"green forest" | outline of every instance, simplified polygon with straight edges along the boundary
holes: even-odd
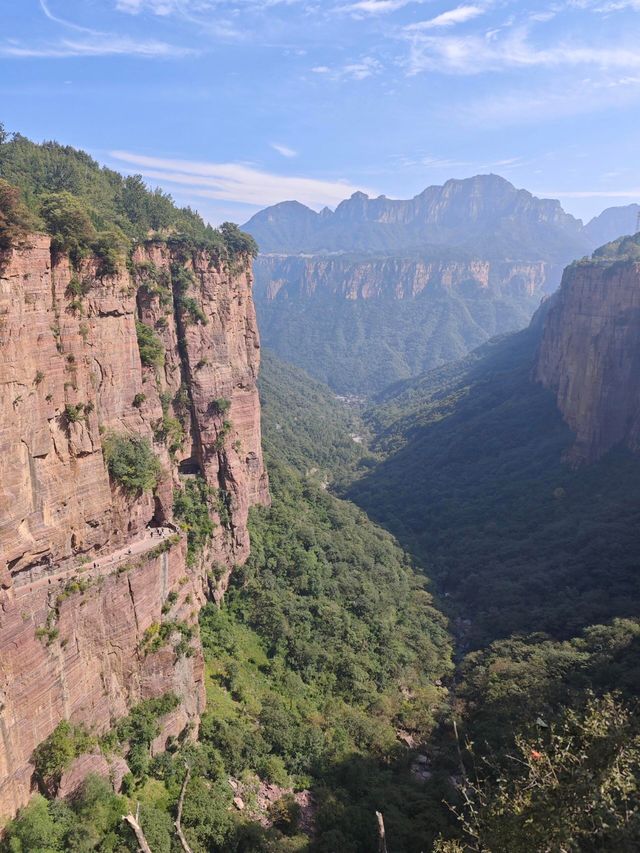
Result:
[[[350,438],[358,419],[324,388],[268,354],[261,383],[265,448],[272,482],[273,506],[251,512],[252,556],[235,574],[222,609],[206,606],[199,625],[206,657],[207,706],[196,745],[176,742],[167,753],[150,760],[147,746],[157,730],[157,708],[139,707],[102,742],[103,748],[127,753],[131,772],[119,797],[103,782],[91,776],[71,803],[36,798],[7,829],[6,851],[135,851],[135,839],[120,817],[139,802],[141,823],[154,852],[180,850],[172,827],[187,767],[191,768],[181,824],[193,851],[291,851],[365,853],[377,847],[375,811],[384,813],[390,852],[413,853],[426,849],[445,851],[635,850],[640,836],[633,806],[640,763],[640,736],[633,701],[640,675],[640,623],[619,617],[597,626],[588,611],[578,628],[529,632],[514,625],[516,610],[490,630],[488,616],[481,635],[457,618],[463,592],[435,601],[409,557],[359,509],[330,493],[323,485],[332,478],[344,488],[347,470],[363,490],[376,475],[371,456]],[[399,403],[388,402],[368,428],[378,430],[378,446],[402,448],[412,442],[396,425],[406,405],[423,411],[422,425],[436,423],[422,393],[410,388]],[[87,732],[63,731],[42,749],[43,777],[86,746]],[[483,359],[496,356],[491,375],[507,362],[517,372],[515,352],[528,350],[526,342],[510,339],[479,354],[465,366],[483,376]],[[259,822],[260,779],[282,795],[269,807],[269,828]],[[309,840],[298,798],[311,791],[315,834]],[[417,778],[411,767],[423,752],[428,758],[428,778]],[[449,626],[457,635],[458,661],[454,679]],[[230,777],[238,787],[247,808],[235,810]],[[398,731],[412,736],[413,749],[398,740]],[[562,427],[555,450],[569,438]],[[460,726],[458,746],[453,735],[452,720]],[[534,436],[537,425],[522,419]]]
[[[299,366],[339,394],[375,395],[390,385],[447,362],[457,360],[495,334],[520,328],[527,323],[537,303],[536,297],[491,292],[472,281],[465,282],[457,289],[434,283],[414,298],[396,299],[392,293],[369,299],[348,299],[341,295],[322,292],[311,295],[295,293],[295,273],[291,273],[291,291],[270,301],[262,291],[270,279],[269,268],[259,258],[256,265],[256,303],[263,342],[281,359]],[[392,291],[392,279],[387,285]]]
[[[0,253],[21,233],[35,230],[50,233],[53,251],[68,253],[73,264],[92,252],[101,260],[103,274],[113,273],[118,264],[124,260],[133,244],[150,238],[170,241],[194,249],[206,249],[223,260],[233,259],[237,254],[255,255],[258,251],[254,240],[231,223],[225,223],[218,229],[211,228],[194,209],[176,207],[170,195],[159,189],[149,190],[140,175],[124,176],[97,163],[85,152],[51,141],[36,144],[19,133],[9,134],[0,123],[0,224],[8,244],[0,246]]]

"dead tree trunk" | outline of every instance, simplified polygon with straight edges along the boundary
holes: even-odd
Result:
[[[135,818],[133,814],[130,814],[123,816],[123,820],[127,822],[132,829],[136,837],[141,853],[153,853],[145,837],[139,821],[139,812],[140,808],[138,803],[137,805]]]
[[[382,813],[376,811],[376,815],[378,823],[378,828],[379,842],[378,853],[387,853],[386,836],[384,822]]]
[[[460,771],[462,777],[465,782],[467,780],[467,776],[466,771],[464,764],[463,757],[461,749],[457,725],[455,718],[453,720],[453,728],[455,739]]]
[[[177,834],[183,849],[185,853],[193,853],[185,837],[181,826],[181,822],[183,807],[186,791],[190,777],[190,768],[187,766],[184,780],[182,786],[178,804],[177,818],[174,824],[176,829]]]

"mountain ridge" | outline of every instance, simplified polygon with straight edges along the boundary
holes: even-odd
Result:
[[[450,245],[442,240],[450,235],[436,231],[431,239],[423,239],[425,235],[415,234],[416,221],[426,214],[425,224],[443,224],[443,208],[437,204],[440,197],[461,195],[468,186],[476,193],[481,188],[490,188],[502,194],[503,212],[506,199],[512,201],[512,215],[526,214],[528,207],[535,207],[541,220],[560,228],[583,244],[587,253],[623,234],[635,233],[640,204],[608,207],[585,223],[564,210],[559,200],[539,196],[523,188],[517,188],[500,175],[488,174],[461,179],[451,178],[441,185],[430,185],[410,199],[392,199],[385,195],[371,197],[362,192],[356,192],[338,204],[334,211],[327,207],[318,212],[296,200],[286,200],[265,208],[252,216],[242,227],[257,239],[263,254],[355,252],[434,252],[438,246]],[[350,223],[385,225],[388,231],[387,235],[373,229],[367,234],[358,233],[351,242],[335,233],[334,224]],[[391,229],[402,225],[415,229],[403,239]],[[470,206],[469,214],[478,214],[481,209]],[[457,242],[454,247],[459,251],[466,243]],[[372,240],[369,245],[363,237]]]
[[[559,201],[538,198],[525,189],[518,189],[499,175],[479,175],[465,179],[450,179],[445,184],[429,186],[411,199],[390,199],[383,195],[373,198],[359,191],[341,202],[334,211],[318,213],[296,201],[285,201],[257,213],[242,227],[258,241],[264,253],[293,251],[327,253],[338,251],[427,252],[438,246],[479,248],[490,237],[506,246],[535,253],[537,244],[541,239],[551,248],[545,257],[558,258],[563,254],[564,243],[571,243],[575,253],[588,246],[582,238],[583,224],[562,209]],[[522,234],[513,233],[513,223],[518,223]],[[290,230],[283,237],[282,232],[285,227]]]

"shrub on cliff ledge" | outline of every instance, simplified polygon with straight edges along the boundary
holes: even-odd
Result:
[[[233,258],[241,256],[255,258],[258,254],[258,245],[252,236],[247,233],[242,231],[236,224],[229,222],[225,222],[220,227],[220,231],[223,237],[229,255]]]
[[[157,367],[161,367],[164,363],[164,347],[161,341],[151,328],[143,323],[136,320],[136,331],[139,351],[142,364],[146,366]]]
[[[89,750],[94,745],[94,741],[83,726],[75,726],[63,719],[56,727],[49,737],[37,746],[33,754],[33,761],[36,775],[46,790],[56,787],[65,769],[76,757]]]
[[[188,546],[187,562],[191,565],[195,562],[196,555],[213,535],[214,525],[210,515],[211,489],[202,477],[186,480],[183,488],[175,491],[174,496],[174,514],[187,532]]]
[[[105,438],[103,445],[104,456],[111,478],[120,485],[128,492],[133,494],[153,489],[157,484],[161,470],[160,462],[155,455],[148,440],[140,436],[132,437],[123,435],[111,434]]]

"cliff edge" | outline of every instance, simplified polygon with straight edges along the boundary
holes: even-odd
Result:
[[[197,631],[197,614],[207,595],[222,596],[234,565],[242,563],[250,552],[246,518],[251,505],[269,502],[268,483],[262,459],[258,393],[259,341],[252,296],[251,258],[243,254],[225,258],[183,241],[155,241],[137,246],[128,262],[113,267],[94,254],[72,264],[67,255],[52,251],[50,238],[36,233],[3,254],[0,270],[0,743],[0,815],[10,815],[28,800],[32,787],[32,752],[63,718],[83,724],[99,735],[138,701],[173,691],[181,703],[163,722],[163,738],[178,734],[196,720],[204,705],[203,662]],[[148,461],[148,483],[136,483],[130,476],[137,452]],[[189,509],[195,500],[207,521],[199,535]]]
[[[576,434],[576,441],[568,455],[569,461],[578,464],[595,460],[615,445],[623,445],[634,451],[640,449],[640,234],[608,244],[595,252],[592,258],[572,264],[565,271],[560,289],[547,313],[534,376],[555,394],[558,407],[565,421]]]

